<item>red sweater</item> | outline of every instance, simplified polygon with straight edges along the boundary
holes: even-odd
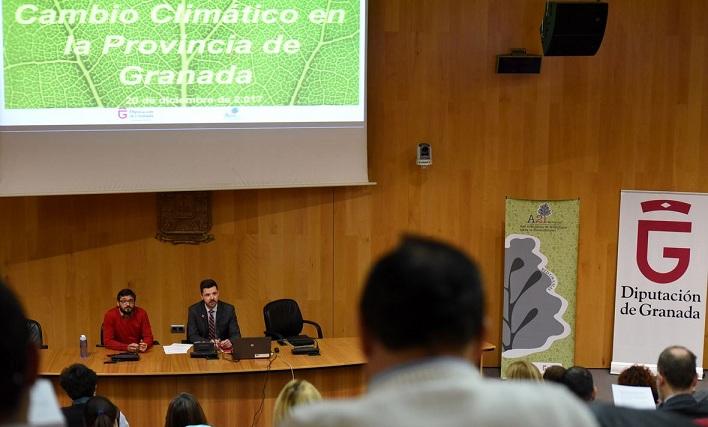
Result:
[[[115,350],[126,351],[129,344],[138,343],[142,340],[150,348],[153,344],[153,336],[148,316],[146,311],[139,307],[134,307],[132,314],[129,316],[122,316],[118,307],[114,307],[107,312],[104,317],[103,328],[103,340],[105,347]]]

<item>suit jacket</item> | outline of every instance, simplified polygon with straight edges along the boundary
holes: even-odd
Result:
[[[240,330],[238,324],[234,306],[223,301],[219,301],[217,309],[215,322],[217,338],[221,340],[228,339],[233,343],[235,339],[240,338]],[[187,339],[193,343],[199,341],[208,341],[209,337],[208,318],[208,314],[204,302],[201,301],[189,307],[188,314],[188,326]]]
[[[703,400],[699,402],[690,394],[679,394],[671,397],[657,408],[663,411],[668,411],[680,414],[692,418],[703,418],[708,417],[708,401]]]
[[[596,417],[602,427],[696,427],[691,419],[666,411],[648,410],[644,410],[622,407],[617,407],[607,403],[593,402],[589,405],[591,410]]]
[[[62,407],[61,409],[65,417],[67,423],[67,427],[84,427],[84,409],[86,405],[84,402],[80,404],[73,404],[67,407]]]
[[[281,427],[319,426],[338,427],[390,427],[395,426],[418,427],[522,426],[527,427],[589,427],[598,425],[587,406],[559,385],[493,380],[483,379],[476,368],[466,361],[452,358],[434,358],[428,360],[401,365],[376,376],[370,383],[366,395],[353,399],[314,403],[296,406],[288,417],[281,423]]]

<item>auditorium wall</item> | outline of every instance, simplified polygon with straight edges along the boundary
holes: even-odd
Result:
[[[212,192],[214,242],[201,245],[173,245],[156,241],[156,194],[0,198],[0,260],[3,277],[17,290],[30,316],[42,322],[49,346],[75,345],[82,333],[94,344],[104,311],[115,304],[116,290],[130,286],[138,293],[138,304],[148,310],[157,339],[168,343],[183,338],[169,333],[169,324],[186,322],[186,307],[199,299],[198,281],[210,276],[219,282],[222,298],[236,305],[244,336],[263,333],[262,306],[269,300],[288,296],[298,300],[306,318],[320,321],[327,336],[357,336],[356,300],[370,261],[395,244],[403,232],[420,233],[448,240],[465,249],[480,262],[486,282],[490,343],[500,343],[505,197],[581,200],[575,363],[592,367],[609,367],[611,355],[619,198],[620,189],[708,192],[708,3],[702,0],[612,0],[604,43],[596,57],[544,57],[541,75],[495,75],[495,56],[520,46],[535,54],[541,52],[538,30],[544,8],[544,0],[373,0],[369,2],[368,132],[370,187],[220,191]],[[432,143],[433,165],[425,170],[415,166],[416,143]],[[489,364],[499,363],[496,351]]]

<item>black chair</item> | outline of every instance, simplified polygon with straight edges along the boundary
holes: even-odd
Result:
[[[96,343],[96,347],[104,347],[103,332],[103,322],[100,327],[99,336],[100,341],[97,345]]]
[[[30,342],[34,343],[38,348],[42,349],[46,349],[49,347],[43,343],[43,333],[42,328],[39,322],[35,320],[31,319],[27,319],[27,325],[29,332],[30,338]]]
[[[313,343],[313,339],[305,335],[301,335],[305,323],[312,325],[316,328],[317,334],[317,338],[323,338],[321,326],[316,322],[308,320],[304,320],[298,305],[296,301],[292,299],[280,299],[268,303],[264,306],[263,310],[265,326],[265,335],[282,343],[282,340],[286,340],[293,345],[305,345]]]

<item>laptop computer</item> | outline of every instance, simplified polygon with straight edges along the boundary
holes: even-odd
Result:
[[[246,337],[244,338],[239,338],[232,343],[233,347],[232,352],[233,358],[237,360],[246,359],[252,359],[269,358],[271,355],[271,337]]]

